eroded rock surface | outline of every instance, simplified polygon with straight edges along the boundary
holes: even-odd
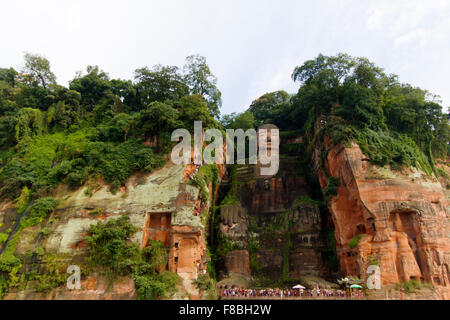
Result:
[[[59,188],[54,196],[60,200],[60,204],[46,224],[24,229],[20,236],[15,254],[23,258],[26,268],[44,271],[46,262],[27,258],[31,252],[41,247],[47,252],[51,252],[66,265],[75,264],[85,265],[87,256],[85,239],[89,226],[102,220],[115,219],[126,213],[129,215],[131,223],[139,229],[130,239],[144,248],[150,239],[160,241],[170,249],[168,268],[183,278],[182,291],[186,290],[188,296],[195,297],[199,295],[198,289],[192,284],[192,280],[205,272],[209,259],[206,251],[205,228],[198,209],[208,212],[210,203],[204,203],[199,197],[199,188],[188,182],[186,171],[191,170],[183,165],[174,165],[168,162],[164,167],[144,177],[132,177],[120,191],[115,194],[110,192],[108,186],[104,186],[91,195],[85,192],[86,187],[73,192]],[[111,290],[107,290],[104,277],[92,275],[88,278],[83,277],[82,290],[69,290],[65,288],[58,288],[46,293],[38,293],[31,287],[21,290],[12,290],[6,298],[13,299],[131,299],[137,297],[133,280],[128,277],[115,281]],[[10,212],[16,210],[9,204],[2,204],[0,217],[7,220]],[[40,235],[44,226],[49,237],[44,238]]]
[[[303,198],[309,199],[308,187],[305,178],[299,172],[298,157],[283,157],[280,161],[280,169],[276,176],[260,176],[258,165],[238,165],[231,179],[237,185],[231,192],[239,202],[221,206],[220,210],[221,218],[220,230],[227,240],[238,248],[227,253],[225,260],[225,270],[228,275],[261,276],[274,280],[280,279],[284,277],[295,278],[309,275],[322,276],[328,271],[321,252],[325,244],[323,240],[321,215],[317,204],[298,200]],[[254,254],[254,271],[250,267],[250,254]],[[224,282],[229,282],[226,275]]]
[[[350,147],[338,146],[330,147],[325,159],[323,168],[319,166],[320,152],[316,151],[316,161],[319,180],[323,189],[328,185],[328,176],[339,179],[337,194],[330,199],[329,206],[335,227],[335,236],[338,256],[341,270],[350,275],[358,275],[363,278],[367,277],[366,271],[369,264],[378,264],[381,270],[381,279],[383,284],[392,284],[416,279],[434,283],[442,298],[450,299],[450,227],[447,201],[443,188],[437,179],[430,177],[416,169],[404,169],[403,172],[393,171],[370,164],[358,145],[354,144]]]

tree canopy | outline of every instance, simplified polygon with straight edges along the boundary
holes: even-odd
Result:
[[[24,81],[28,82],[32,86],[42,86],[45,90],[48,86],[48,85],[56,83],[56,77],[50,69],[50,63],[48,59],[39,55],[34,55],[26,52],[25,57],[25,65],[23,69],[23,77]]]
[[[98,66],[87,66],[85,73],[78,72],[67,88],[56,83],[56,78],[50,67],[50,63],[45,57],[26,53],[23,69],[19,72],[11,68],[0,68],[0,197],[15,199],[24,187],[35,193],[45,195],[60,182],[76,187],[100,176],[116,190],[135,170],[151,170],[163,164],[163,155],[171,147],[170,134],[176,128],[182,127],[193,130],[194,120],[202,120],[205,127],[219,127],[218,117],[221,104],[220,93],[216,86],[216,80],[203,56],[189,56],[184,67],[156,65],[137,69],[133,80],[113,79]]]
[[[422,166],[429,172],[434,171],[434,158],[446,158],[448,154],[449,129],[448,114],[444,112],[438,97],[425,90],[399,81],[397,76],[389,74],[368,59],[341,54],[334,56],[320,55],[293,69],[292,79],[300,84],[298,92],[293,95],[281,90],[267,93],[254,100],[246,111],[220,117],[221,95],[217,87],[217,81],[203,57],[196,55],[187,57],[184,67],[158,65],[136,69],[133,80],[113,79],[97,66],[88,66],[85,73],[79,72],[67,87],[59,85],[47,59],[41,56],[26,53],[24,66],[19,72],[11,68],[0,68],[0,196],[16,199],[24,188],[45,195],[59,183],[66,183],[74,187],[84,184],[94,177],[101,176],[114,188],[119,187],[135,170],[151,170],[162,164],[163,155],[171,148],[170,133],[174,128],[183,127],[193,131],[194,120],[202,120],[204,128],[256,128],[265,123],[273,123],[283,131],[296,131],[304,135],[303,142],[312,145],[326,135],[335,143],[357,141],[371,161],[381,164]]]
[[[423,89],[399,82],[397,75],[386,74],[383,69],[364,57],[353,57],[347,54],[340,53],[334,56],[319,55],[295,68],[291,76],[294,81],[299,82],[300,86],[296,94],[291,95],[284,91],[268,92],[252,102],[247,111],[253,115],[255,128],[264,123],[276,124],[282,131],[297,131],[305,136],[305,143],[313,144],[320,140],[320,136],[327,135],[336,143],[352,140],[356,141],[373,162],[381,164],[422,166],[429,173],[433,172],[435,158],[446,158],[448,153],[449,133],[448,115],[441,105],[438,97]],[[235,128],[244,117],[245,113],[224,115],[221,121],[225,127]]]

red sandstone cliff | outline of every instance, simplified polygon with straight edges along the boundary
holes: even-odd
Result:
[[[341,144],[334,146],[328,143],[329,150],[322,168],[317,168],[319,179],[322,189],[326,187],[330,176],[338,178],[340,183],[336,195],[328,202],[335,228],[336,247],[341,270],[349,275],[357,275],[363,278],[367,277],[366,271],[369,264],[378,263],[381,270],[381,284],[393,284],[412,279],[423,280],[434,284],[440,297],[446,299],[450,299],[450,227],[447,200],[442,187],[437,179],[427,176],[421,171],[409,168],[399,172],[372,165],[364,155],[358,145],[354,144],[350,147],[345,147]],[[350,248],[349,242],[360,233],[360,239],[355,248]],[[318,167],[320,156],[318,149],[315,154],[315,161]]]

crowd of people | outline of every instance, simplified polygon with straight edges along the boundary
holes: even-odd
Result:
[[[321,289],[317,288],[309,289],[274,289],[270,288],[264,289],[251,289],[234,288],[230,289],[223,289],[220,295],[224,298],[233,298],[237,299],[252,298],[270,298],[274,299],[293,298],[307,298],[330,299],[336,298],[349,299],[359,299],[365,297],[364,292],[360,290],[356,291],[348,291],[332,289]]]

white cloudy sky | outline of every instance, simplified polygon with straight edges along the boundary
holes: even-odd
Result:
[[[160,63],[181,66],[187,55],[198,53],[205,56],[213,72],[219,78],[218,85],[223,94],[223,113],[243,111],[255,98],[267,92],[282,89],[295,93],[299,85],[291,82],[290,75],[295,66],[322,53],[331,55],[340,52],[367,57],[390,72],[398,74],[401,80],[426,89],[441,96],[444,106],[450,106],[450,86],[447,80],[450,74],[450,0],[384,0],[274,1],[258,0],[216,1],[212,0],[168,1],[91,1],[25,1],[2,1],[0,25],[0,67],[22,67],[24,51],[45,55],[50,61],[59,83],[66,85],[78,70],[84,70],[87,65],[98,65],[113,77],[131,79],[136,68]]]

